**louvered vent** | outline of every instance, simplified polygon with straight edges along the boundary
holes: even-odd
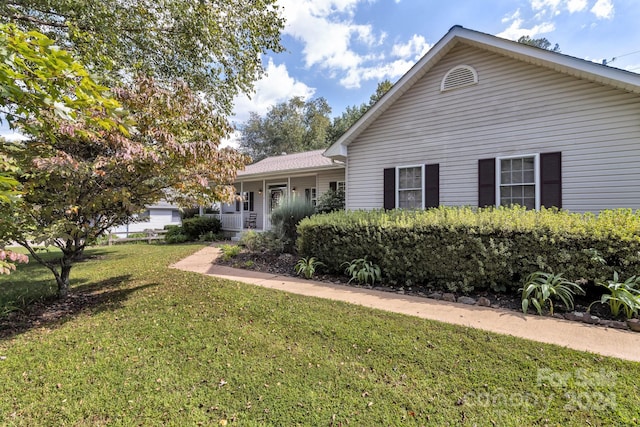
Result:
[[[441,91],[446,91],[468,86],[478,83],[478,75],[474,68],[466,65],[460,65],[449,70],[443,79],[441,85]]]

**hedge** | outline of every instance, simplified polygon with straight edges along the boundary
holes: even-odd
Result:
[[[522,284],[523,278],[535,271],[562,273],[570,280],[586,280],[590,282],[612,277],[613,271],[618,271],[624,278],[640,273],[640,214],[627,209],[602,211],[599,215],[571,213],[554,209],[532,211],[521,208],[489,208],[485,209],[442,207],[423,211],[363,211],[341,212],[319,215],[303,220],[298,227],[298,248],[301,256],[314,256],[323,262],[332,273],[343,273],[343,263],[365,257],[380,265],[385,283],[401,286],[426,285],[451,291],[466,292],[488,289],[501,292],[515,292]],[[598,255],[604,262],[599,261],[594,255]]]
[[[212,217],[201,216],[182,220],[182,233],[186,236],[188,241],[194,241],[199,239],[199,237],[208,233],[216,234],[220,232],[222,228],[221,222],[218,218]]]

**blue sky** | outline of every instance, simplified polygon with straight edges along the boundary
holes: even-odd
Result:
[[[287,21],[282,40],[287,52],[265,57],[268,75],[256,84],[256,92],[249,101],[245,96],[237,99],[234,120],[241,124],[252,110],[264,115],[270,105],[285,101],[295,95],[327,98],[332,108],[332,116],[340,115],[346,106],[367,102],[379,82],[385,79],[395,82],[454,25],[461,25],[467,28],[514,40],[525,34],[535,38],[544,37],[560,46],[562,53],[599,62],[617,57],[610,65],[640,73],[640,1],[634,0],[279,0]]]
[[[267,75],[257,83],[250,99],[244,96],[237,97],[233,120],[237,124],[244,122],[252,110],[263,115],[270,106],[295,96],[327,98],[332,108],[332,116],[340,115],[347,106],[367,102],[379,82],[385,79],[395,82],[454,25],[460,26],[514,40],[525,34],[535,38],[544,37],[560,46],[562,53],[599,62],[616,58],[610,65],[640,73],[640,2],[636,0],[278,0],[287,23],[281,37],[286,52],[264,57]]]

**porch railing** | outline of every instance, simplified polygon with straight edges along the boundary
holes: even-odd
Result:
[[[242,215],[234,213],[226,213],[228,214],[222,213],[224,214],[208,214],[205,216],[213,216],[218,218],[221,222],[222,230],[231,231],[241,231],[243,226],[242,219]]]

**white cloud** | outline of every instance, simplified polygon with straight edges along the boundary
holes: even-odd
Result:
[[[609,19],[613,18],[614,14],[614,6],[611,0],[598,0],[591,9],[591,11],[597,18],[602,19]]]
[[[250,112],[255,112],[262,115],[268,111],[269,107],[276,104],[287,100],[295,96],[300,96],[306,99],[314,95],[315,89],[308,86],[302,82],[297,80],[290,76],[285,64],[275,65],[272,59],[269,59],[266,69],[266,75],[260,80],[256,82],[254,93],[250,98],[245,95],[235,98],[234,115],[234,121],[239,122],[247,121]]]
[[[570,13],[580,12],[584,10],[587,6],[587,0],[568,0],[567,3],[567,8]]]
[[[264,115],[270,107],[278,103],[286,101],[295,96],[300,96],[307,99],[314,95],[315,89],[292,77],[284,64],[275,65],[272,59],[269,59],[266,67],[266,75],[261,79],[255,83],[253,96],[249,97],[245,95],[239,96],[234,100],[234,108],[232,121],[237,125],[246,121],[249,117],[252,111],[260,115]],[[235,131],[228,139],[222,142],[223,147],[228,146],[237,147],[241,134],[239,131]]]
[[[412,58],[417,61],[420,58],[429,50],[430,46],[426,41],[424,37],[420,35],[414,34],[408,42],[404,44],[395,44],[392,49],[392,56],[405,59]]]
[[[498,37],[514,40],[526,35],[534,38],[539,35],[551,32],[555,30],[555,24],[552,22],[544,22],[527,28],[523,26],[524,22],[520,17],[516,17],[511,23],[509,27],[500,33],[497,34]]]
[[[396,66],[386,63],[388,55],[403,60],[410,58],[415,61],[429,48],[423,36],[414,35],[408,42],[394,45],[391,52],[385,50],[384,42],[387,36],[384,32],[375,31],[371,25],[354,22],[355,9],[359,5],[373,0],[280,0],[286,22],[283,33],[295,38],[303,44],[302,51],[306,68],[317,67],[328,72],[331,77],[337,79],[345,88],[359,88],[362,81],[378,78],[381,74],[385,78],[394,78],[400,76],[396,73],[399,68],[404,72],[410,67]]]

